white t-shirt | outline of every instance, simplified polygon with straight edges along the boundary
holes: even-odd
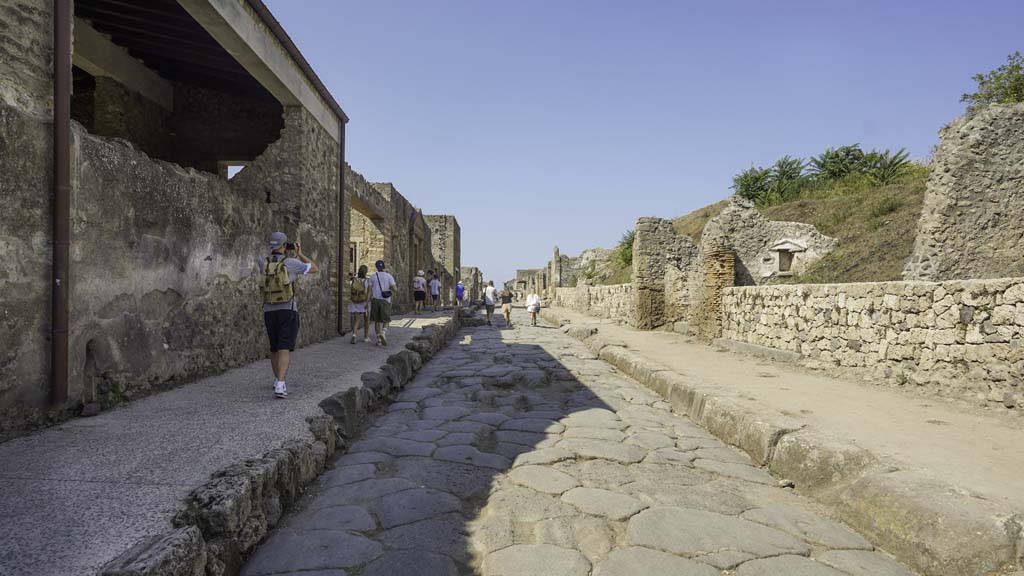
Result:
[[[436,296],[440,294],[441,283],[437,278],[430,280],[429,284],[432,295]]]
[[[533,306],[537,306],[540,304],[540,300],[539,295],[534,293],[529,294],[526,299],[526,304],[528,307]]]
[[[391,297],[384,298],[382,292],[387,291],[394,291],[397,287],[396,281],[390,273],[384,272],[376,272],[368,278],[371,287],[373,299],[382,299],[391,302]]]
[[[425,291],[426,283],[426,279],[421,276],[414,277],[412,286],[414,291]]]
[[[495,287],[491,286],[487,286],[484,293],[485,303],[487,305],[493,306],[496,302],[497,292]]]

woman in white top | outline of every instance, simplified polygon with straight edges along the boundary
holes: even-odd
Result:
[[[419,270],[413,279],[412,284],[414,299],[414,313],[419,314],[423,311],[426,295],[427,280],[425,279],[423,270]]]
[[[540,298],[538,294],[534,293],[530,293],[526,298],[526,309],[531,315],[531,321],[533,326],[537,326],[537,317],[540,307]]]

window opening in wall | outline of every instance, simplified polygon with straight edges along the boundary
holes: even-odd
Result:
[[[784,273],[792,271],[792,266],[794,254],[791,251],[781,250],[778,253],[779,266],[778,271]]]
[[[358,271],[357,252],[358,254],[358,244],[354,242],[350,242],[349,249],[349,272],[350,276],[355,277]]]
[[[218,163],[218,171],[222,177],[231,180],[244,169],[248,166],[249,162],[237,161],[222,161]]]

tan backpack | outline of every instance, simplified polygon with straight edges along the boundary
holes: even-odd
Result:
[[[289,302],[294,298],[294,288],[283,259],[276,261],[268,259],[264,268],[263,283],[263,300],[264,304],[281,304]]]
[[[365,302],[367,299],[367,293],[366,282],[364,278],[355,277],[353,280],[350,291],[351,302],[357,304]]]

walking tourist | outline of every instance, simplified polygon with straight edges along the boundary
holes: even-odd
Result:
[[[527,311],[531,314],[531,326],[537,326],[537,316],[540,309],[540,296],[534,292],[532,292],[527,295],[525,303]]]
[[[412,285],[414,300],[414,313],[419,315],[422,311],[425,303],[427,282],[423,270],[419,270],[413,280]]]
[[[349,309],[351,320],[352,332],[351,343],[356,345],[357,337],[357,333],[361,323],[363,331],[363,342],[369,342],[368,334],[369,330],[368,314],[369,288],[369,283],[367,277],[368,269],[366,265],[361,265],[358,270],[357,277],[352,280],[350,291],[350,300]]]
[[[495,306],[497,299],[497,292],[495,287],[493,281],[489,281],[484,291],[483,300],[486,312],[487,324],[489,327],[492,323]]]
[[[512,327],[511,319],[512,305],[514,297],[513,292],[506,286],[500,294],[500,298],[502,306],[502,312],[506,326],[510,328]]]
[[[396,281],[392,275],[385,271],[385,262],[377,259],[375,266],[377,272],[369,278],[371,293],[370,318],[373,323],[379,346],[387,346],[386,334],[391,318],[391,307],[393,294],[397,287]]]
[[[436,273],[434,273],[432,278],[429,283],[430,290],[433,303],[434,312],[437,312],[438,307],[440,298],[441,283]]]
[[[287,398],[287,388],[285,380],[290,362],[290,354],[295,348],[299,326],[299,316],[295,291],[295,285],[299,277],[319,272],[317,266],[302,253],[300,242],[289,243],[285,234],[281,232],[273,232],[269,238],[270,256],[260,259],[259,266],[262,276],[262,292],[264,307],[264,321],[270,343],[272,368],[275,378],[273,387],[275,398]],[[294,250],[294,257],[287,257],[287,250]]]
[[[456,284],[455,295],[456,303],[457,307],[461,308],[463,306],[463,302],[465,294],[465,286],[461,280]]]

